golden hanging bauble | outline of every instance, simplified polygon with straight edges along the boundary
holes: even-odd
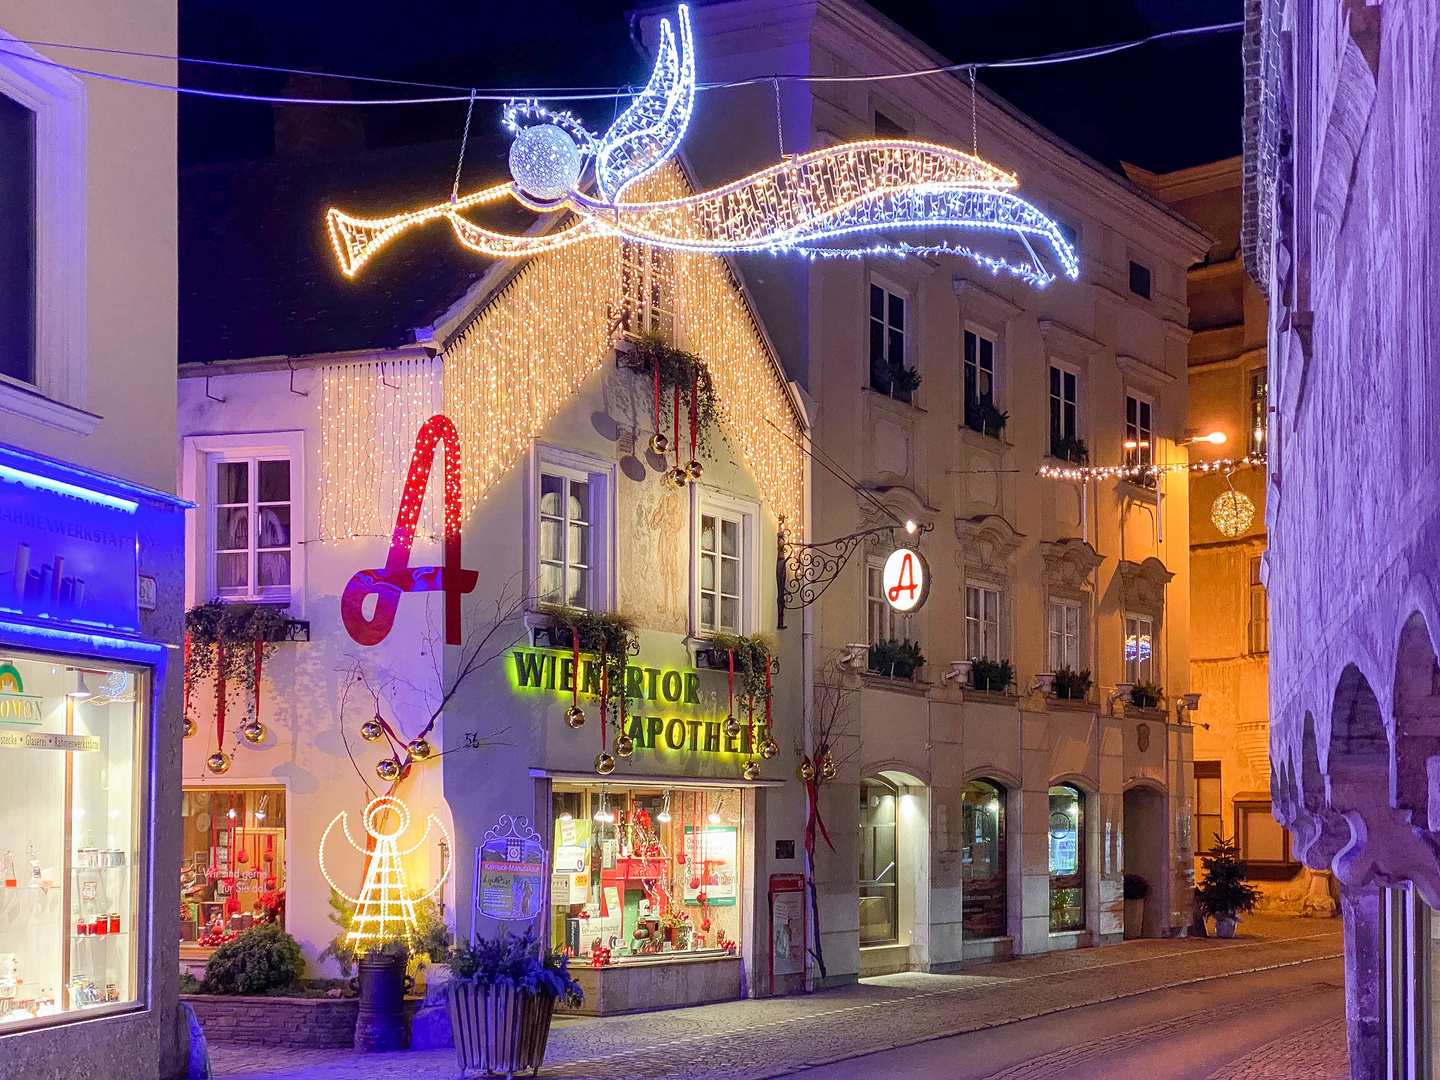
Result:
[[[198,728],[197,722],[191,716],[187,715],[183,717],[182,726],[183,738],[191,738],[196,732]]]
[[[212,772],[218,774],[222,774],[229,769],[231,762],[230,756],[222,751],[217,751],[209,756],[207,760],[207,768]]]
[[[669,439],[663,434],[658,432],[652,435],[649,441],[649,448],[652,453],[662,456],[666,454],[669,448]]]
[[[253,745],[263,742],[267,734],[265,724],[253,719],[241,727],[241,734],[245,741]]]
[[[807,782],[814,778],[815,772],[814,767],[806,757],[802,759],[796,770],[797,779]]]
[[[373,742],[378,740],[384,735],[384,730],[381,724],[376,720],[371,720],[363,723],[360,728],[361,737],[368,742]]]
[[[669,478],[670,483],[677,489],[684,489],[690,481],[689,475],[684,467],[678,466],[670,471]]]
[[[615,742],[615,757],[628,757],[635,752],[635,740],[628,735],[621,735],[616,737]]]
[[[826,750],[820,765],[819,773],[821,780],[829,780],[834,778],[836,774],[836,767],[833,761],[830,751]]]
[[[407,749],[411,757],[417,760],[426,760],[433,754],[433,746],[424,737],[418,737],[408,742]]]
[[[704,470],[703,464],[698,459],[692,459],[686,466],[686,471],[691,480],[698,480],[702,477]]]
[[[751,759],[745,765],[743,771],[743,776],[746,781],[755,781],[760,775],[760,766],[755,760]]]
[[[585,712],[577,705],[573,705],[566,710],[565,717],[565,721],[568,726],[573,729],[580,728],[585,722]]]
[[[1223,535],[1231,538],[1239,536],[1248,530],[1254,519],[1255,509],[1254,505],[1248,497],[1232,489],[1221,494],[1212,505],[1212,521],[1219,532]]]
[[[724,724],[725,734],[730,737],[735,737],[739,735],[741,730],[741,725],[737,718],[732,715],[726,717]]]
[[[779,748],[778,743],[771,737],[767,737],[761,744],[760,751],[762,757],[768,760],[773,758],[779,754]]]
[[[376,774],[384,781],[389,782],[393,781],[399,777],[401,770],[399,763],[392,757],[380,760],[376,767]]]
[[[595,758],[594,766],[597,772],[601,775],[607,775],[614,771],[616,765],[616,761],[615,757],[608,753],[601,753]]]

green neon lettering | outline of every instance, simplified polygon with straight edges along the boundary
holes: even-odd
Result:
[[[645,738],[645,726],[643,717],[635,716],[632,719],[627,733],[637,746],[647,749]]]
[[[699,704],[698,697],[699,678],[697,673],[687,672],[684,676],[685,689],[684,690],[684,701],[688,704]]]
[[[664,698],[668,702],[679,702],[682,680],[679,671],[670,670],[665,672],[662,685]]]
[[[726,753],[737,753],[736,737],[727,733],[724,737],[724,749]]]
[[[657,681],[659,677],[659,670],[654,668],[644,668],[647,689],[645,694],[646,698],[653,701],[656,700],[657,688]]]
[[[703,721],[697,720],[690,720],[688,724],[689,728],[689,748],[692,752],[699,750],[699,734],[700,730],[703,725]]]
[[[672,750],[680,750],[684,748],[686,739],[686,724],[682,719],[672,718],[666,726],[665,735],[667,747]]]
[[[546,689],[555,690],[556,661],[556,657],[552,655],[549,659],[549,663],[547,666],[547,680]]]
[[[658,741],[664,728],[664,720],[660,717],[649,717],[647,720],[647,748],[656,750]]]
[[[520,687],[533,687],[537,688],[541,687],[545,666],[545,658],[538,653],[515,650],[514,655],[517,675]]]
[[[600,665],[596,662],[588,659],[583,661],[583,672],[581,692],[587,694],[598,696],[601,690]]]
[[[625,695],[627,699],[639,700],[644,698],[643,683],[644,676],[642,669],[631,667],[625,669]]]
[[[573,691],[574,687],[575,666],[573,660],[569,658],[565,658],[561,660],[560,688],[563,691]]]
[[[721,726],[718,721],[706,721],[705,726],[705,735],[703,747],[704,752],[718,753],[720,749],[720,740]]]

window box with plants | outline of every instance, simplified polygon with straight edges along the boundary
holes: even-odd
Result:
[[[462,1076],[513,1076],[525,1070],[537,1075],[543,1061],[557,998],[573,1006],[583,1003],[583,992],[568,971],[568,957],[558,952],[542,951],[532,929],[521,936],[504,935],[458,946],[451,955],[448,1005],[456,1053]]]
[[[1088,463],[1088,449],[1083,439],[1073,436],[1056,436],[1052,434],[1050,450],[1051,457],[1063,462],[1076,465],[1084,465]]]
[[[917,670],[925,664],[925,658],[917,642],[892,640],[873,643],[869,647],[868,670],[872,673],[900,679],[913,679]]]
[[[965,408],[965,425],[970,429],[985,436],[997,439],[1001,438],[1009,418],[1009,414],[1000,410],[989,396],[967,402]]]
[[[998,694],[1006,694],[1015,681],[1013,667],[1009,660],[995,661],[984,659],[976,659],[971,661],[970,676],[970,688],[977,691]]]
[[[872,362],[870,386],[872,390],[907,404],[913,404],[913,395],[921,383],[922,377],[915,368],[905,367],[902,363]]]
[[[526,619],[533,632],[535,646],[573,650],[577,634],[579,639],[579,650],[583,653],[616,657],[624,653],[635,654],[638,650],[638,639],[634,619],[617,612],[598,612],[575,608],[545,606]]]
[[[1163,688],[1154,683],[1146,682],[1141,682],[1134,685],[1130,694],[1130,703],[1137,708],[1154,710],[1160,708],[1160,703],[1164,698]]]
[[[1056,699],[1071,701],[1087,701],[1093,684],[1089,668],[1077,672],[1066,666],[1060,666],[1054,673],[1051,685],[1052,694]]]

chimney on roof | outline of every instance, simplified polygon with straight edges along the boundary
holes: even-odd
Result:
[[[280,105],[273,106],[275,155],[282,158],[312,160],[352,155],[365,150],[365,131],[364,108],[354,106]],[[294,98],[324,99],[351,97],[349,86],[344,80],[307,75],[290,75],[282,96]]]

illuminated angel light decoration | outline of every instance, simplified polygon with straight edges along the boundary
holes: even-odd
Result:
[[[1040,288],[1056,277],[1036,250],[1047,249],[1066,278],[1078,277],[1078,256],[1055,222],[1015,193],[1017,177],[975,156],[929,142],[889,139],[862,140],[794,156],[717,189],[686,197],[644,202],[630,199],[635,184],[673,158],[688,128],[696,95],[695,65],[689,8],[681,5],[678,45],[669,20],[663,20],[655,66],[646,88],[602,136],[589,132],[572,114],[552,112],[535,101],[512,102],[505,111],[505,126],[517,136],[509,157],[513,181],[432,206],[383,218],[361,219],[331,207],[326,222],[341,271],[351,277],[383,247],[407,229],[431,220],[446,219],[462,244],[483,255],[498,258],[526,257],[599,237],[616,237],[647,246],[687,252],[741,253],[798,251],[811,257],[876,254],[945,253],[963,255],[995,273],[1010,272]],[[952,232],[969,231],[1015,238],[1026,257],[1013,259],[954,243],[918,244],[877,240],[867,246],[844,246],[870,234],[899,230]],[[511,199],[540,214],[568,213],[573,219],[547,232],[511,236],[474,223],[464,213],[498,204]],[[585,176],[593,177],[594,198],[580,189]]]
[[[448,878],[450,867],[446,865],[434,887],[422,895],[411,896],[401,859],[421,847],[429,837],[432,825],[440,830],[446,851],[450,846],[449,837],[442,822],[433,814],[429,815],[421,838],[410,847],[400,851],[397,840],[411,827],[411,813],[406,804],[395,796],[385,795],[372,800],[366,807],[362,819],[365,830],[374,841],[374,848],[369,852],[351,836],[346,810],[338,813],[325,829],[318,846],[318,860],[322,874],[333,889],[355,908],[345,942],[361,950],[398,938],[412,942],[417,929],[416,904],[436,894]],[[338,822],[352,847],[368,857],[369,861],[360,895],[352,898],[334,882],[326,867],[325,850],[328,837]],[[396,817],[392,828],[385,819],[391,812]]]

